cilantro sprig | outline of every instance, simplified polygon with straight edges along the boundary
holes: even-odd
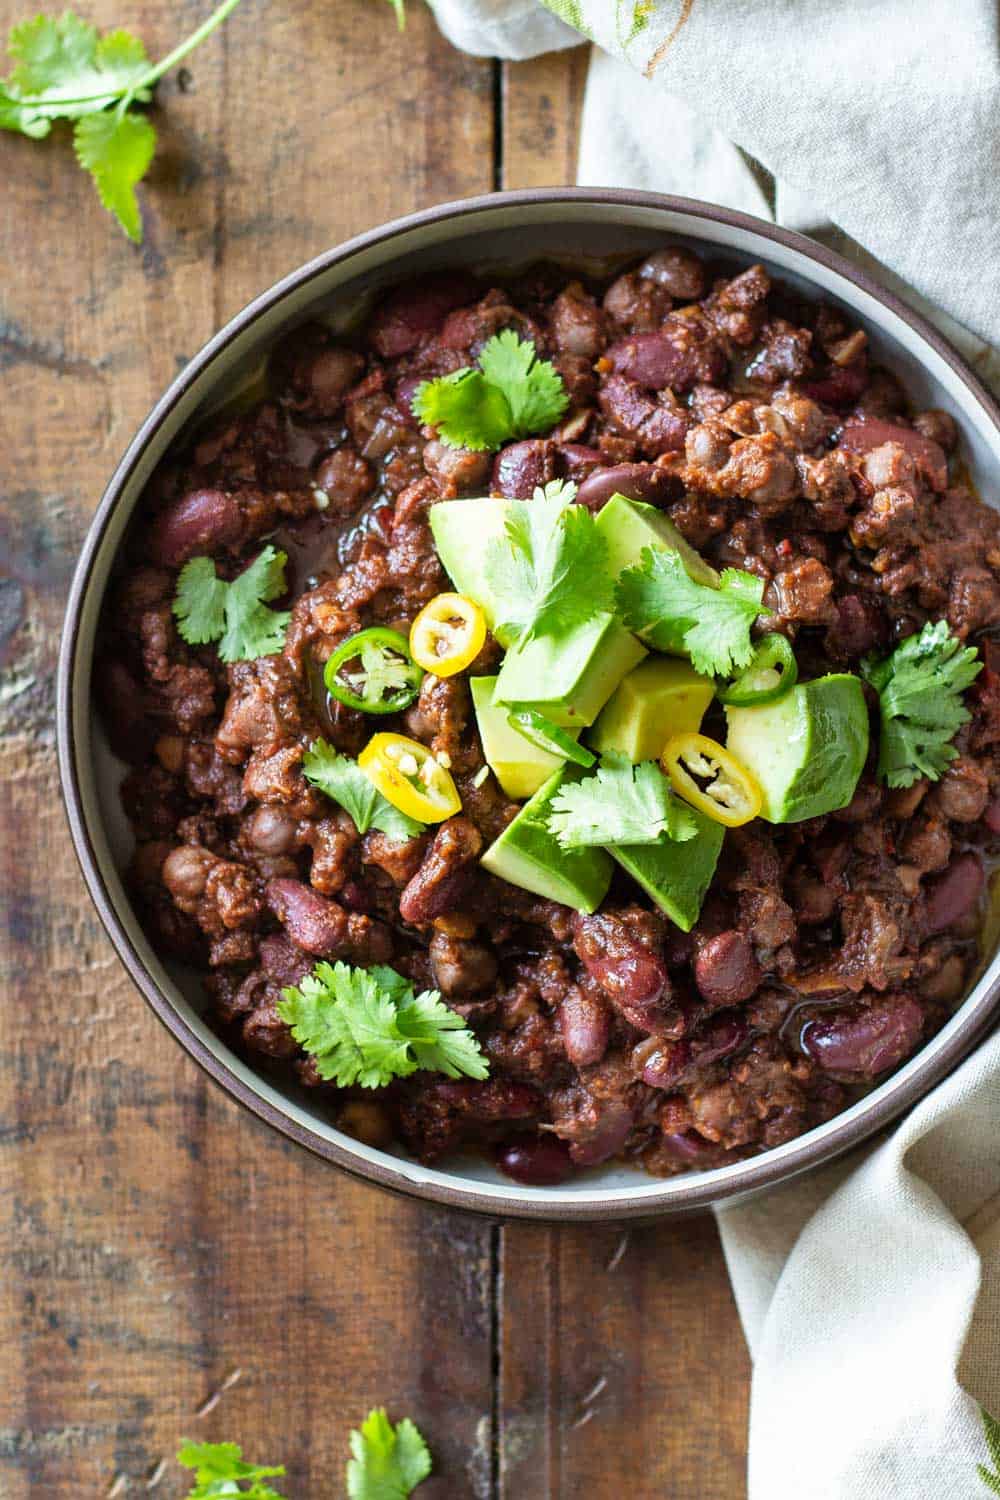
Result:
[[[621,844],[653,844],[667,839],[680,842],[693,838],[698,830],[692,814],[672,793],[669,782],[653,760],[634,765],[622,754],[606,754],[594,775],[562,786],[554,799],[548,821],[549,828],[564,849]]]
[[[723,569],[718,589],[691,580],[679,555],[673,551],[644,548],[639,565],[625,570],[618,581],[615,603],[625,623],[657,650],[687,653],[696,671],[705,675],[729,676],[750,662],[754,648],[750,632],[755,620],[772,612],[762,605],[764,583],[758,576],[736,569]]]
[[[562,417],[570,402],[561,376],[551,363],[539,358],[533,342],[520,339],[516,332],[508,328],[490,338],[480,352],[478,368],[468,367],[422,383],[414,393],[412,405],[421,422],[436,429],[439,437],[446,445],[477,450],[496,450],[509,440],[548,430]]]
[[[347,1487],[349,1500],[404,1500],[431,1474],[432,1462],[426,1442],[413,1422],[405,1418],[393,1426],[382,1407],[371,1412],[359,1430],[353,1430],[350,1436],[351,1457],[347,1466]]]
[[[316,739],[303,758],[302,769],[306,779],[343,808],[353,820],[359,833],[363,834],[373,827],[385,833],[395,844],[423,833],[426,826],[392,805],[377,789],[355,760],[339,753],[323,739]]]
[[[570,482],[555,481],[535,491],[532,501],[507,500],[503,536],[491,540],[484,555],[484,574],[494,598],[494,632],[507,644],[528,635],[562,634],[612,604],[612,585],[606,568],[607,548],[590,511],[573,503],[577,487]]]
[[[252,659],[282,651],[290,612],[268,609],[267,602],[286,593],[285,574],[286,554],[267,545],[250,566],[230,583],[218,578],[212,558],[202,556],[193,558],[183,567],[178,577],[173,609],[181,636],[188,644],[199,645],[217,641],[219,657],[226,663]]]
[[[952,741],[959,728],[972,717],[961,698],[984,666],[976,649],[964,645],[950,633],[946,620],[925,624],[920,632],[905,639],[886,659],[866,658],[861,665],[862,676],[878,691],[881,723],[878,775],[891,788],[907,788],[922,776],[937,781],[958,753]]]
[[[411,982],[390,967],[379,965],[367,970],[341,963],[320,962],[298,985],[284,989],[277,1010],[301,1046],[314,1057],[319,1077],[343,1087],[378,1088],[421,1069],[443,1073],[449,1077],[487,1078],[489,1066],[473,1033],[466,1028],[464,1019],[444,1004],[438,991],[416,992]]]
[[[156,65],[150,62],[142,41],[121,28],[101,35],[95,27],[68,10],[60,17],[41,15],[11,28],[7,49],[15,68],[0,84],[0,127],[38,140],[50,134],[54,120],[74,121],[74,149],[79,164],[91,174],[102,202],[134,243],[142,241],[142,223],[134,188],[149,168],[156,146],[156,131],[148,119],[133,107],[150,103],[154,83],[218,28],[240,0],[223,0],[205,21]]]
[[[244,1500],[284,1500],[283,1496],[265,1481],[270,1478],[284,1476],[284,1465],[255,1465],[243,1460],[241,1447],[234,1443],[197,1443],[186,1440],[177,1455],[178,1463],[195,1472],[195,1483],[186,1500],[213,1500],[217,1497],[240,1497]]]

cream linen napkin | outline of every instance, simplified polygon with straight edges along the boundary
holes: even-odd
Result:
[[[476,54],[520,58],[579,43],[581,31],[595,40],[584,107],[578,177],[581,184],[644,188],[711,199],[809,233],[870,269],[941,326],[994,388],[1000,390],[1000,313],[995,248],[1000,198],[1000,89],[996,0],[741,0],[547,0],[432,0],[442,30],[458,45]],[[977,1403],[1000,1413],[1000,1035],[987,1042],[880,1143],[717,1217],[735,1294],[754,1361],[750,1422],[749,1500],[977,1500],[990,1493],[976,1473],[986,1456]]]

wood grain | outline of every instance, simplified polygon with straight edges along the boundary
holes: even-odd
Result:
[[[711,1222],[635,1231],[611,1271],[621,1236],[616,1230],[499,1228],[375,1193],[288,1145],[211,1088],[139,1001],[102,934],[74,864],[58,798],[54,760],[53,677],[62,604],[82,536],[108,474],[138,422],[180,364],[242,303],[288,269],[350,233],[416,207],[492,187],[500,138],[506,184],[571,180],[583,52],[503,70],[504,122],[495,119],[497,69],[449,50],[424,9],[412,4],[406,37],[398,38],[388,7],[369,0],[244,1],[225,29],[190,59],[189,77],[164,81],[155,111],[161,146],[143,199],[146,245],[130,247],[103,212],[61,135],[42,145],[0,135],[0,249],[6,269],[0,302],[0,870],[0,1498],[12,1500],[184,1493],[172,1456],[182,1436],[239,1439],[253,1457],[287,1462],[290,1497],[338,1496],[348,1431],[374,1403],[414,1416],[433,1444],[438,1473],[419,1495],[478,1500],[740,1493],[746,1366]],[[100,25],[129,23],[160,56],[205,13],[205,3],[91,0],[80,7]],[[23,17],[22,0],[0,0],[0,29]]]

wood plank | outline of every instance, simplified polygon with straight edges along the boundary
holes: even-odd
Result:
[[[162,145],[143,200],[146,246],[129,247],[100,207],[63,138],[40,144],[0,137],[0,243],[7,272],[0,300],[0,360],[6,381],[0,411],[0,731],[0,904],[8,917],[0,941],[0,1461],[3,1500],[135,1494],[170,1460],[156,1493],[181,1493],[172,1456],[182,1436],[240,1439],[254,1456],[288,1462],[290,1495],[325,1493],[343,1470],[347,1431],[376,1403],[413,1415],[432,1439],[441,1476],[426,1487],[427,1497],[489,1494],[493,1239],[490,1228],[373,1192],[286,1144],[211,1089],[142,1005],[105,941],[75,868],[58,802],[51,714],[58,623],[78,544],[106,477],[135,426],[182,360],[249,296],[310,255],[365,226],[436,199],[489,188],[493,169],[492,67],[452,53],[416,5],[400,42],[388,7],[365,0],[302,0],[293,8],[246,0],[225,31],[192,57],[186,91],[168,79],[155,112]],[[127,21],[160,56],[207,11],[204,0],[134,0]],[[91,0],[85,11],[100,25],[123,23],[115,0]],[[0,29],[24,17],[17,0],[0,0]]]
[[[548,54],[525,62],[503,63],[503,146],[502,185],[508,189],[575,184],[579,126],[590,48],[584,46],[564,52]]]

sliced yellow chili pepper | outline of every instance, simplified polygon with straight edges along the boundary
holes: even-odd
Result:
[[[425,670],[441,677],[454,675],[469,666],[481,650],[486,638],[486,622],[482,610],[471,599],[456,593],[442,593],[434,598],[420,611],[411,628],[409,643],[411,657]]]
[[[750,821],[760,813],[763,799],[761,790],[752,773],[716,741],[699,733],[687,732],[672,736],[661,755],[661,764],[675,791],[681,798],[713,820],[728,827],[738,827]]]
[[[380,733],[373,736],[358,758],[358,763],[378,791],[397,808],[410,817],[425,823],[440,822],[461,811],[461,800],[450,772],[426,746],[415,740],[395,733]]]

